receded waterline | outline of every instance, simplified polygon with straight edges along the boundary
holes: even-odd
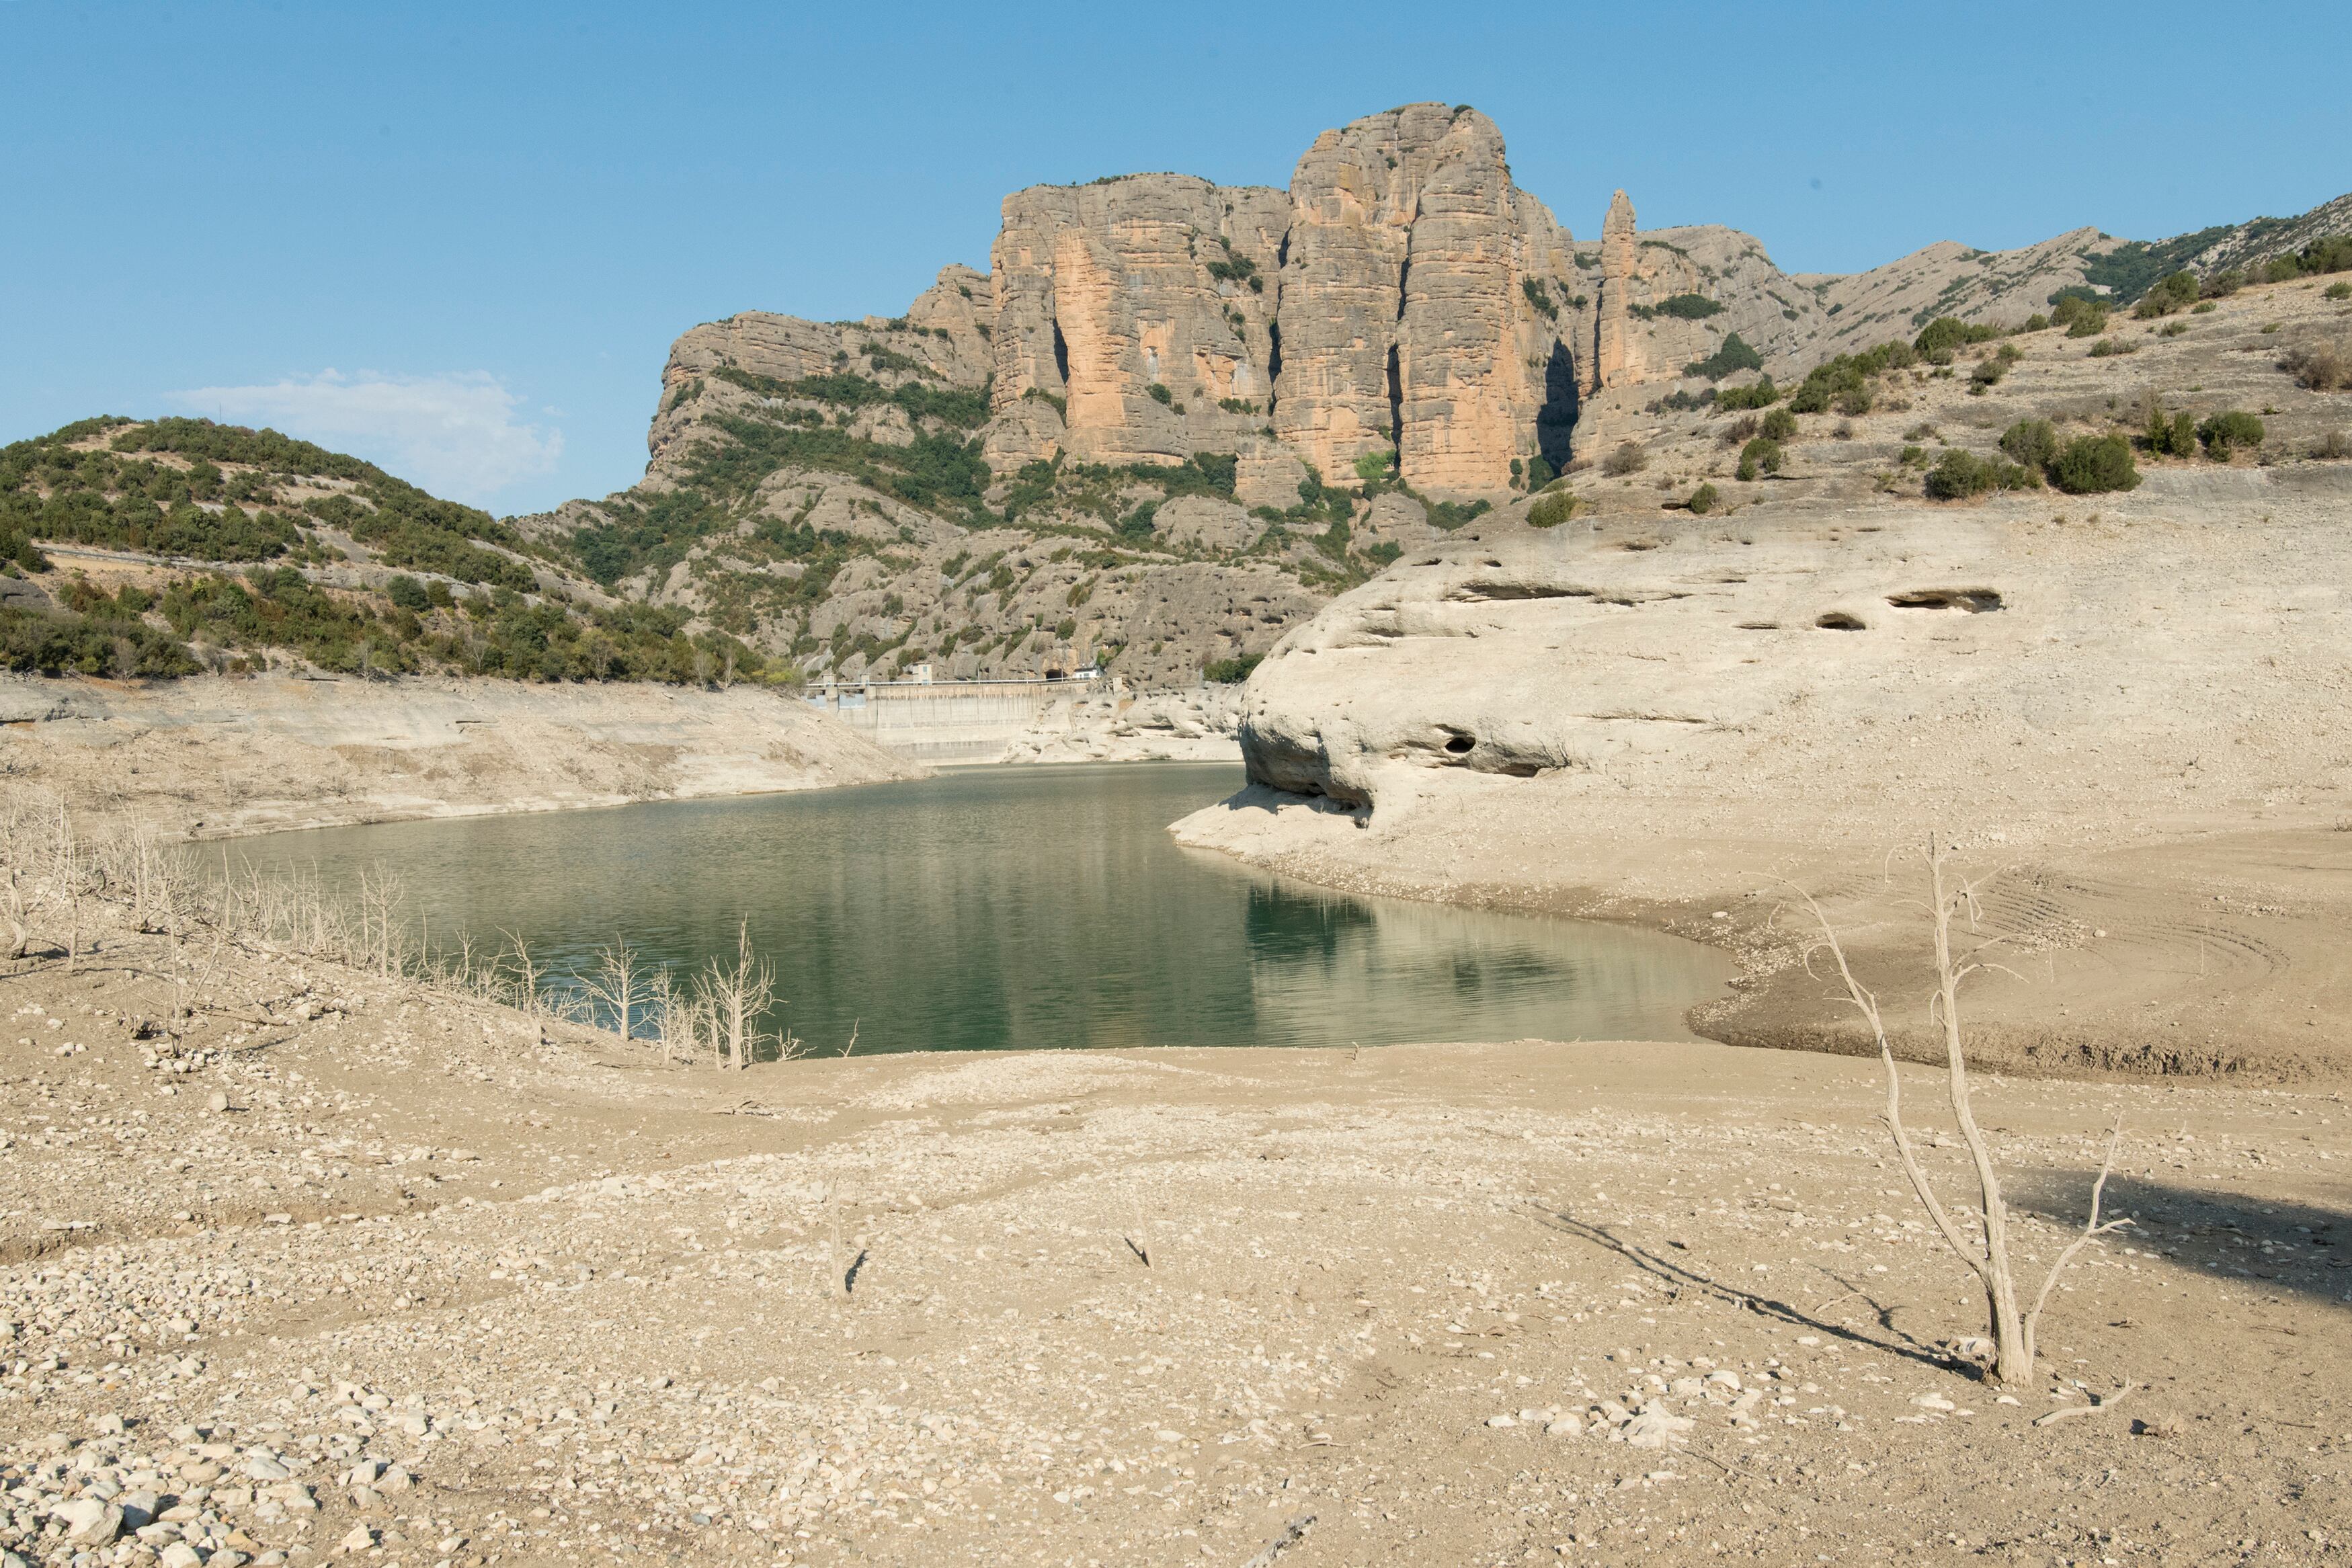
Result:
[[[1166,825],[1241,787],[1238,766],[1166,763],[957,768],[923,780],[754,798],[375,826],[274,836],[241,846],[256,866],[314,868],[331,886],[382,864],[402,878],[410,912],[446,943],[461,930],[491,946],[511,932],[555,976],[585,971],[616,936],[683,978],[734,948],[739,920],[776,972],[775,1028],[787,1029],[814,1052],[899,1051],[1221,1045],[1331,1046],[1519,1039],[1689,1039],[1683,1012],[1720,991],[1730,965],[1701,946],[1624,927],[1343,894],[1274,876],[1172,842]]]

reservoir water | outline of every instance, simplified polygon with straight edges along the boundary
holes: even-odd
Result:
[[[1709,948],[1632,928],[1333,894],[1175,845],[1165,826],[1240,788],[1241,768],[1221,763],[969,768],[915,781],[736,800],[388,825],[275,836],[238,846],[255,865],[314,867],[330,885],[355,883],[362,868],[390,866],[440,946],[460,929],[490,946],[511,933],[553,972],[579,972],[615,936],[684,977],[717,955],[733,956],[739,920],[777,973],[778,1024],[820,1054],[841,1051],[856,1030],[856,1051],[1255,1044],[1323,1046],[1519,1039],[1687,1039],[1684,1010],[1719,992],[1730,965]]]

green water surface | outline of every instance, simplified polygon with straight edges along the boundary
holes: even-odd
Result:
[[[331,885],[377,863],[394,867],[439,945],[461,929],[495,946],[501,932],[520,935],[560,977],[616,936],[683,973],[733,947],[739,918],[777,970],[778,1023],[817,1051],[876,1051],[1243,1044],[1320,1046],[1517,1039],[1687,1039],[1684,1010],[1719,991],[1730,967],[1714,951],[1673,938],[1615,926],[1337,894],[1175,845],[1165,826],[1242,786],[1240,768],[1220,763],[961,768],[918,781],[736,800],[380,826],[277,836],[241,847],[256,864],[315,866]]]

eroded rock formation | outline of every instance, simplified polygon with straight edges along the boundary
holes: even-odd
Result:
[[[1066,449],[1076,457],[1102,462],[1178,461],[1198,450],[1233,451],[1257,439],[1271,398],[1276,276],[1287,214],[1281,193],[1263,187],[1226,188],[1180,175],[1143,175],[1076,187],[1033,187],[1005,198],[1003,228],[992,250],[995,296],[992,409],[1014,426],[992,452],[992,461],[1012,465]]]
[[[1287,194],[1261,187],[1227,188],[1177,175],[1142,175],[1086,186],[1031,188],[1007,198],[992,262],[996,286],[994,409],[1006,423],[992,437],[991,462],[1009,465],[1065,451],[1093,461],[1175,461],[1199,451],[1254,451],[1271,435],[1331,477],[1345,477],[1360,456],[1395,457],[1406,482],[1441,493],[1497,492],[1510,486],[1513,464],[1546,450],[1564,460],[1574,402],[1573,354],[1561,306],[1572,291],[1568,236],[1543,204],[1511,184],[1500,132],[1477,111],[1422,103],[1367,118],[1321,136],[1298,162]]]

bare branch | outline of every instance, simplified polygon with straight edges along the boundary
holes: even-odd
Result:
[[[2024,1342],[2029,1364],[2035,1354],[2039,1319],[2063,1273],[2078,1253],[2096,1237],[2135,1224],[2128,1217],[2101,1224],[2100,1218],[2105,1186],[2113,1168],[2123,1124],[2120,1109],[2116,1115],[2103,1164],[2094,1187],[2089,1211],[2084,1231],[2063,1251],[2047,1274],[2033,1306],[2023,1321]]]

